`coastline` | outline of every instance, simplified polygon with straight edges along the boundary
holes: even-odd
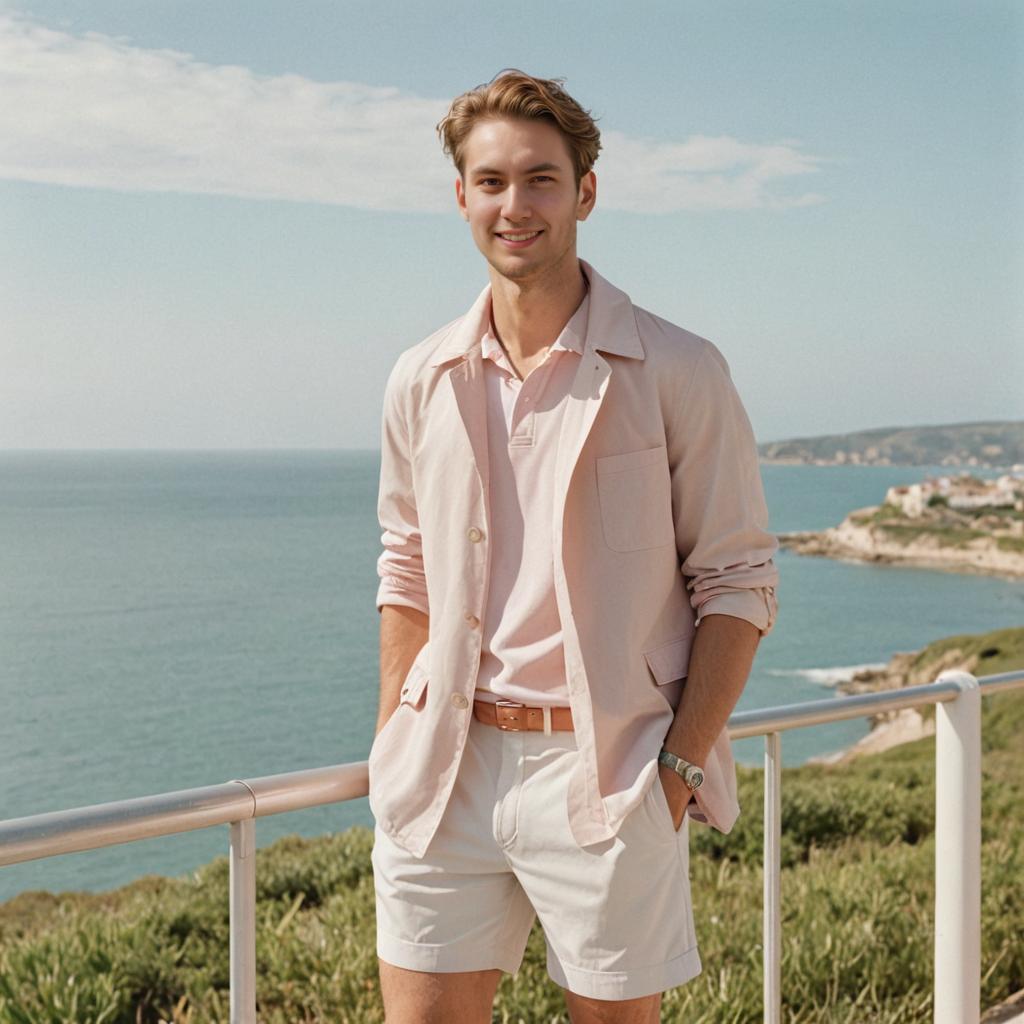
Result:
[[[935,720],[926,718],[916,709],[908,708],[894,713],[890,719],[873,725],[868,734],[849,747],[831,754],[812,756],[804,764],[838,765],[848,763],[863,756],[877,753],[933,735],[935,731]]]
[[[840,525],[820,531],[799,531],[777,534],[780,545],[802,555],[822,556],[845,561],[894,565],[979,574],[1017,580],[1024,579],[1024,550],[1016,551],[999,548],[999,536],[979,537],[966,541],[961,546],[943,545],[935,534],[923,533],[917,538],[905,543],[882,536],[879,528],[859,523],[853,517],[862,517],[876,509],[862,509],[848,515]]]
[[[835,681],[834,689],[843,694],[860,694],[927,684],[932,682],[941,671],[952,670],[975,672],[981,660],[978,653],[954,643],[959,638],[951,638],[928,646],[918,651],[895,653],[883,668],[858,668],[848,676]],[[859,758],[934,735],[935,731],[934,709],[905,708],[895,712],[885,712],[867,716],[870,723],[869,732],[850,746],[829,754],[813,756],[807,759],[806,764],[834,765],[848,763]]]

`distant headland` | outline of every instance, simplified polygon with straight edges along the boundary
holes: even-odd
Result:
[[[987,421],[955,424],[876,428],[850,433],[765,442],[757,446],[762,462],[779,464],[842,465],[891,465],[940,466],[1024,470],[1024,421]]]

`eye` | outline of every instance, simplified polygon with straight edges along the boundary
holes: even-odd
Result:
[[[534,178],[535,181],[553,181],[554,179],[549,176],[545,175],[539,175]]]
[[[499,182],[499,179],[493,178],[486,178],[479,181],[479,185],[486,187],[496,186]]]

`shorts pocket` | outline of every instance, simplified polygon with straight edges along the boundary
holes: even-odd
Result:
[[[656,835],[667,842],[675,842],[679,837],[682,826],[676,831],[667,797],[661,780],[660,773],[656,772],[652,783],[645,796],[645,803],[648,816],[651,820]]]
[[[647,549],[673,543],[675,535],[672,507],[670,474],[665,444],[651,448],[599,457],[595,460],[598,494],[604,537],[609,549],[621,552]]]
[[[682,821],[678,830],[674,823],[672,811],[663,784],[660,773],[656,777],[655,783],[656,783],[657,794],[660,798],[660,804],[664,813],[664,819],[673,837],[677,839],[682,829]]]

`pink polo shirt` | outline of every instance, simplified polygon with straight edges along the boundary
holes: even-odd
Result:
[[[481,340],[486,395],[492,543],[485,612],[483,617],[481,657],[475,697],[489,701],[505,698],[537,706],[570,707],[565,668],[562,627],[557,607],[553,573],[554,542],[551,530],[554,504],[555,454],[567,397],[584,349],[589,311],[589,290],[542,360],[520,381],[494,331],[491,313]]]

